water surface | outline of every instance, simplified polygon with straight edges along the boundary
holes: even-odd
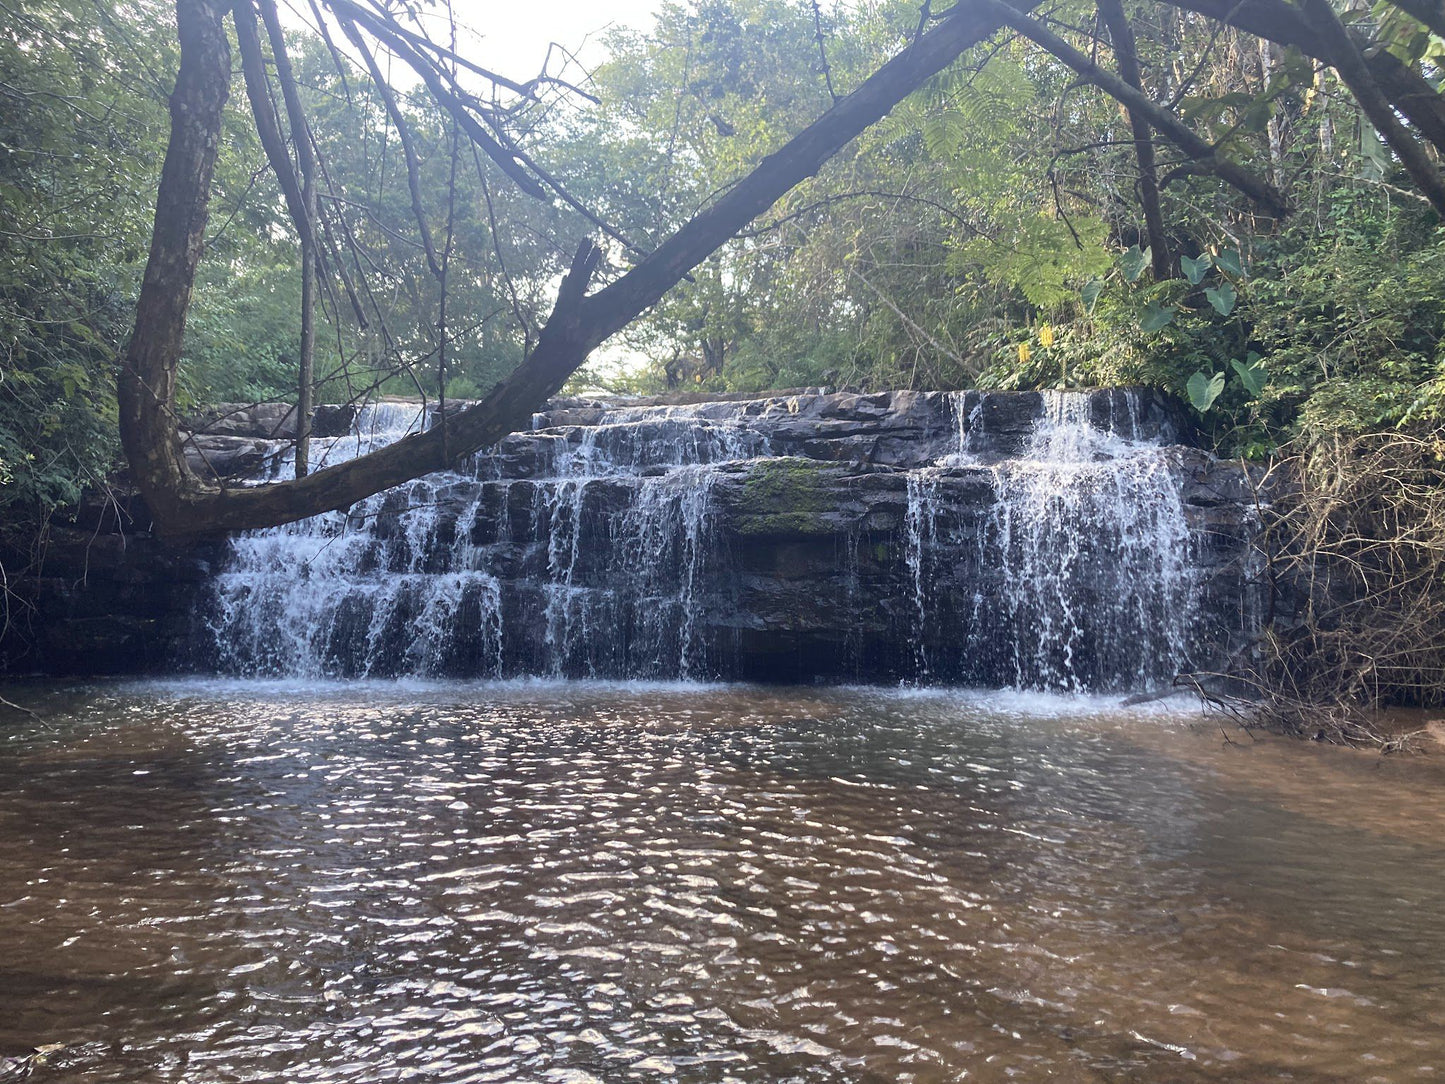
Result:
[[[981,1081],[1426,1080],[1445,1072],[1445,808],[1435,767],[1276,742],[1232,744],[1183,706],[1126,712],[1105,701],[977,694],[550,683],[424,685],[187,682],[3,689],[41,715],[0,714],[0,1056],[64,1043],[36,1081]]]

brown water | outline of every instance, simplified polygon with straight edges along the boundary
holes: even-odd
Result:
[[[995,695],[563,684],[415,686],[178,683],[0,690],[39,707],[42,718],[0,715],[0,1055],[64,1043],[35,1081],[1037,1081],[1413,1081],[1445,1075],[1445,790],[1428,762],[1390,763],[1282,742],[1225,746],[1217,729],[1162,710],[1128,714],[1103,703]]]

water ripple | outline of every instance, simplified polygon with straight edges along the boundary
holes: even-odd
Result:
[[[40,720],[7,720],[0,750],[0,1057],[57,1042],[47,1079],[98,1081],[907,1081],[984,1080],[1427,1079],[1445,1060],[1441,844],[1310,813],[1232,778],[1226,756],[1164,714],[1123,715],[1100,701],[622,685],[317,686],[181,683],[55,691]],[[1341,775],[1329,802],[1379,805],[1392,795]]]

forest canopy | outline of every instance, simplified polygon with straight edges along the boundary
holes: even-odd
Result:
[[[1039,388],[1150,382],[1182,396],[1221,451],[1260,458],[1295,439],[1432,422],[1445,398],[1440,352],[1445,315],[1438,164],[1445,128],[1438,87],[1445,20],[1426,4],[1077,2],[1017,6],[974,0],[937,13],[919,3],[825,4],[811,0],[710,0],[662,5],[651,28],[615,30],[595,71],[555,58],[537,79],[477,72],[449,46],[447,9],[341,1],[309,9],[325,34],[269,19],[275,5],[241,3],[223,25],[229,65],[193,292],[167,411],[218,401],[353,401],[385,392],[452,401],[481,399],[537,355],[570,268],[579,313],[612,291],[638,314],[612,322],[634,361],[572,374],[573,389],[758,391],[787,386]],[[118,465],[116,378],[133,337],[163,158],[175,143],[168,106],[180,59],[174,5],[151,1],[43,0],[4,7],[0,44],[0,502],[9,520],[44,518]],[[847,104],[885,67],[917,77],[878,124],[867,124],[753,212],[737,199],[736,222],[688,266],[656,257]],[[922,75],[919,43],[967,19],[978,41]]]

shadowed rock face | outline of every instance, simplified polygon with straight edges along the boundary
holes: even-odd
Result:
[[[226,553],[189,553],[189,575],[164,574],[155,644],[136,656],[135,668],[153,668],[159,658],[198,669],[260,674],[491,675],[897,680],[1096,690],[1140,689],[1166,683],[1179,668],[1213,668],[1243,641],[1260,610],[1248,575],[1254,498],[1244,472],[1187,445],[1192,429],[1175,403],[1150,391],[1114,390],[1088,393],[816,393],[664,407],[559,401],[460,473],[438,474],[374,497],[341,514],[237,538]],[[414,406],[363,410],[354,435],[318,441],[312,460],[353,455],[421,423]],[[257,479],[286,473],[281,446],[234,434],[254,447],[233,469]],[[65,668],[68,660],[52,647],[44,665]],[[83,591],[66,596],[72,614],[84,610]]]

